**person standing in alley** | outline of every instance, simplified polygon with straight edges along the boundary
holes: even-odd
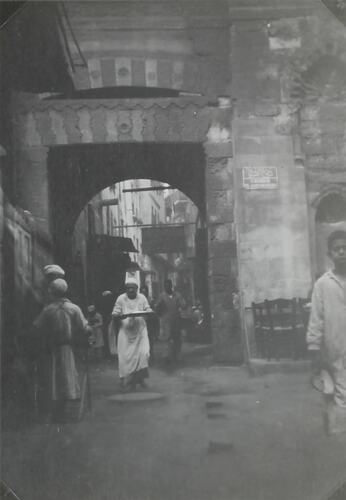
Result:
[[[47,283],[48,284],[56,279],[60,278],[65,279],[65,272],[59,265],[55,264],[48,264],[50,265],[46,265],[43,269],[43,272],[45,279]]]
[[[103,324],[104,355],[108,358],[115,354],[115,336],[113,330],[111,329],[112,323],[112,317],[111,315],[114,303],[113,293],[109,290],[104,290],[101,295],[99,302],[99,310],[102,316]]]
[[[160,319],[160,338],[165,344],[165,361],[170,368],[177,363],[181,350],[181,324],[180,311],[185,308],[185,303],[181,295],[173,290],[173,285],[171,279],[166,279],[164,283],[164,291],[160,296],[156,305],[156,311]]]
[[[147,326],[150,348],[150,362],[153,363],[155,358],[154,351],[154,344],[158,329],[157,326],[157,316],[153,314],[148,317],[146,321],[147,322]],[[153,301],[149,299],[149,293],[148,286],[146,285],[142,285],[140,289],[140,293],[144,295],[146,297],[151,308],[153,307]]]
[[[34,322],[34,327],[39,334],[43,351],[46,357],[48,368],[47,372],[49,388],[50,412],[54,421],[63,421],[65,406],[68,400],[75,400],[80,398],[80,389],[73,348],[77,346],[87,346],[89,331],[87,321],[79,307],[66,298],[68,286],[65,280],[59,278],[52,281],[48,286],[48,291],[51,301],[43,310]]]
[[[37,306],[34,315],[26,314],[30,326],[26,330],[31,331],[30,342],[32,349],[32,358],[34,361],[34,370],[36,374],[36,382],[34,392],[35,390],[38,409],[40,413],[45,414],[49,413],[51,408],[50,393],[50,384],[49,380],[50,376],[50,365],[47,359],[45,350],[40,347],[42,343],[40,337],[39,332],[31,329],[35,319],[42,311],[45,305],[49,304],[52,300],[49,291],[49,286],[55,279],[65,279],[65,270],[56,264],[48,264],[42,268],[43,277],[40,294],[40,302]]]
[[[314,368],[322,369],[321,373],[324,384],[324,393],[329,394],[327,404],[325,416],[326,430],[330,434],[346,431],[346,231],[339,230],[332,233],[328,239],[328,254],[335,267],[321,276],[314,285],[311,304],[311,311],[307,334],[308,355],[312,360]]]
[[[145,379],[149,376],[148,365],[150,353],[150,348],[146,322],[143,316],[147,313],[153,313],[146,297],[142,294],[138,293],[138,284],[134,278],[128,277],[125,284],[126,291],[117,298],[112,312],[113,320],[119,329],[117,344],[120,385],[122,390],[129,388],[134,391],[137,385],[145,387]],[[144,313],[142,317],[140,313]]]
[[[42,287],[43,298],[44,304],[48,304],[50,301],[50,296],[48,290],[49,284],[53,281],[60,278],[65,280],[65,271],[59,265],[55,264],[48,264],[43,269],[43,274],[44,278],[43,282]]]
[[[93,305],[89,305],[87,311],[88,311],[87,318],[88,324],[91,330],[91,334],[90,339],[92,346],[94,352],[97,359],[101,359],[103,356],[104,341],[103,338],[103,322],[101,314],[96,311],[96,306],[92,304]]]

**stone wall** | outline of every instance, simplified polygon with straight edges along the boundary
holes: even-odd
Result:
[[[346,71],[340,70],[346,60],[346,31],[327,12],[311,14],[310,2],[290,2],[285,11],[268,1],[273,16],[265,17],[266,7],[258,9],[252,0],[243,5],[230,0],[227,15],[227,2],[220,1],[212,12],[207,2],[184,2],[178,6],[172,2],[143,2],[119,3],[114,11],[108,2],[97,7],[73,2],[68,8],[86,58],[86,65],[79,68],[75,75],[78,88],[99,88],[111,85],[165,87],[203,93],[204,97],[189,97],[174,99],[85,99],[40,101],[26,97],[14,110],[17,146],[17,187],[22,204],[39,218],[48,230],[49,204],[46,157],[49,148],[92,145],[168,143],[173,144],[194,143],[205,146],[207,221],[209,236],[209,279],[215,354],[218,361],[229,361],[236,351],[239,339],[231,338],[237,323],[232,305],[232,293],[240,286],[244,325],[248,324],[244,316],[252,301],[278,297],[306,296],[311,288],[315,200],[334,186],[345,188],[344,146],[346,111],[344,94]],[[251,172],[263,173],[265,181],[254,187],[246,177]],[[217,96],[231,93],[234,107],[232,114],[228,100],[217,100]],[[78,59],[76,48],[69,39],[74,58]],[[114,30],[103,30],[111,25]],[[300,15],[293,15],[294,8]]]
[[[98,2],[97,6],[89,2],[73,2],[66,5],[77,38],[84,55],[86,66],[79,63],[73,76],[76,89],[100,88],[110,86],[128,86],[166,88],[200,93],[211,98],[226,93],[229,86],[229,69],[226,64],[228,51],[228,34],[227,1],[217,0],[211,10],[209,2],[142,2]],[[74,60],[81,63],[75,42],[69,37],[69,46]]]
[[[234,137],[236,216],[240,281],[243,302],[245,327],[251,348],[253,341],[250,302],[281,297],[306,297],[310,292],[315,272],[316,235],[315,212],[318,198],[331,191],[346,191],[345,132],[346,121],[345,94],[346,72],[343,68],[346,57],[346,31],[328,12],[319,11],[308,17],[284,18],[273,20],[247,20],[233,23],[231,44],[231,63],[233,78],[232,96],[235,100]],[[251,190],[245,188],[243,176],[247,167],[271,167],[271,173],[276,171],[277,179],[271,190],[264,186]]]
[[[345,184],[345,177],[346,165],[345,161],[346,151],[346,101],[318,101],[305,105],[301,110],[301,121],[302,147],[305,157],[305,163],[307,174],[307,184],[309,193],[313,199],[323,192],[327,186],[336,186]]]
[[[301,110],[302,149],[305,156],[306,173],[309,207],[309,220],[312,273],[314,277],[320,274],[329,263],[326,257],[326,247],[325,240],[328,233],[332,230],[334,226],[324,228],[316,222],[316,211],[321,201],[331,193],[336,193],[345,199],[346,195],[346,166],[345,157],[346,101],[332,102],[325,102],[315,101],[304,106]],[[343,218],[346,225],[346,212]]]
[[[4,204],[3,193],[2,180],[2,176],[1,165],[0,168],[0,328],[3,328],[3,292],[4,288],[3,267],[3,247],[4,225]],[[0,159],[1,162],[1,156]]]
[[[209,265],[208,265],[211,308],[212,313],[211,317],[215,358],[220,362],[227,362],[238,363],[243,359],[238,313],[233,307],[233,299],[232,294],[238,287],[238,267],[233,265],[236,255],[236,237],[234,229],[234,164],[230,125],[232,120],[230,104],[223,109],[215,109],[212,118],[205,149],[207,158],[206,181],[207,221],[209,232]]]
[[[234,24],[232,28],[232,47],[231,60],[233,76],[233,87],[232,96],[235,100],[234,127],[235,186],[236,205],[235,212],[237,233],[239,276],[243,323],[248,357],[255,356],[251,310],[251,303],[276,298],[306,297],[311,286],[310,253],[306,188],[304,167],[296,158],[296,147],[294,141],[297,125],[296,107],[290,105],[286,89],[286,81],[283,60],[302,42],[298,35],[299,24],[298,20],[288,20],[288,34],[282,35],[282,20],[279,34],[267,21],[248,21]],[[264,181],[256,184],[256,176],[248,179],[248,175],[260,175]]]
[[[16,174],[16,196],[19,201],[20,206],[31,213],[34,217],[39,228],[45,233],[49,233],[49,222],[50,216],[48,176],[47,169],[47,164],[48,148],[41,146],[28,147],[15,150]]]
[[[258,302],[267,299],[296,296],[305,297],[311,285],[310,260],[304,167],[295,161],[294,135],[297,124],[296,112],[285,99],[280,65],[284,52],[301,43],[295,31],[297,22],[291,20],[288,24],[293,33],[292,38],[282,41],[277,37],[270,37],[270,28],[266,22],[247,22],[234,24],[232,38],[233,95],[236,100],[234,145],[236,166],[236,216],[238,239],[238,254],[241,288],[245,307],[249,307],[252,301]],[[269,166],[276,179],[271,185],[259,185],[254,189],[246,189],[243,177],[249,167],[263,168]]]

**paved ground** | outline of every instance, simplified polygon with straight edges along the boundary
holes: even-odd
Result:
[[[191,358],[174,374],[168,375],[155,368],[151,370],[150,391],[162,393],[164,398],[156,401],[119,403],[106,399],[117,392],[116,368],[108,362],[92,369],[92,385],[94,396],[93,411],[81,423],[60,425],[33,424],[19,430],[3,430],[2,475],[24,500],[326,500],[330,494],[345,478],[346,437],[328,437],[323,434],[320,395],[309,387],[307,374],[270,374],[252,379],[244,368],[213,367],[208,356]]]

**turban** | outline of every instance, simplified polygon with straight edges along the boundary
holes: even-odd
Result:
[[[58,276],[63,277],[65,276],[65,271],[58,265],[52,264],[44,267],[43,272],[44,275],[48,277],[48,276],[53,274]]]
[[[68,287],[67,282],[63,279],[59,278],[52,281],[49,286],[49,290],[55,295],[61,295],[68,291]]]
[[[125,285],[136,285],[138,288],[138,285],[137,281],[134,277],[130,276],[128,277],[127,277],[125,281]]]

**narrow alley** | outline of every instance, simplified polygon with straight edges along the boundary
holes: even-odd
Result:
[[[86,414],[82,422],[59,425],[34,423],[15,430],[5,430],[2,441],[3,449],[2,464],[3,476],[10,485],[15,485],[17,494],[24,500],[257,500],[327,500],[329,494],[345,477],[344,459],[346,451],[346,437],[326,437],[322,431],[322,406],[320,394],[310,386],[308,373],[268,374],[252,379],[245,368],[217,367],[212,364],[208,348],[185,346],[184,366],[170,376],[152,367],[149,387],[143,392],[158,393],[163,397],[155,401],[130,401],[126,403],[116,402],[110,398],[119,392],[114,362],[103,362],[92,367],[91,375],[93,400],[92,412]]]
[[[5,490],[10,486],[20,500],[346,500],[346,0],[160,0],[54,1],[0,2],[0,110],[0,193],[1,463],[0,500],[10,500]]]

